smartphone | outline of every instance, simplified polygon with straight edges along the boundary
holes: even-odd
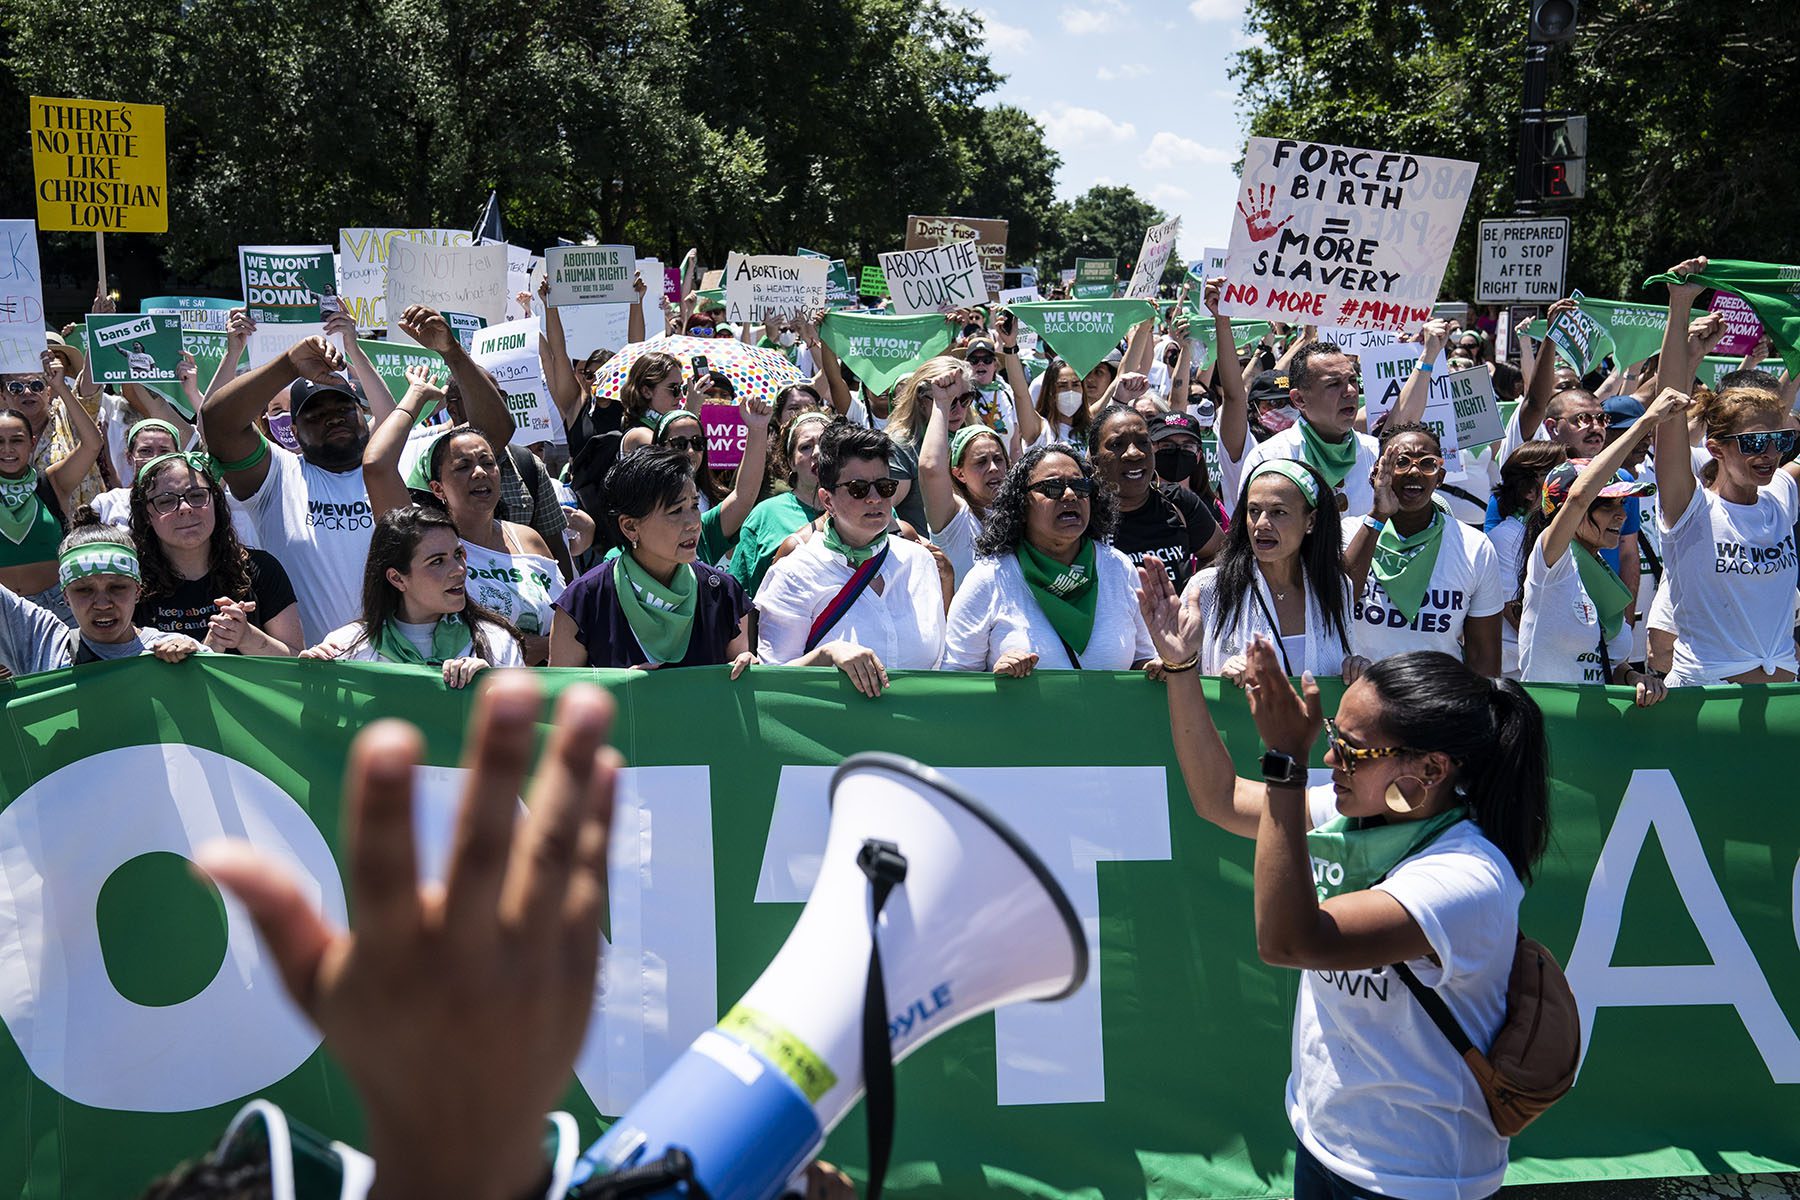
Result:
[[[693,378],[697,379],[708,372],[708,358],[703,355],[696,355],[691,358],[690,364]]]
[[[1014,315],[1009,311],[1002,313],[999,322],[999,327],[1000,331],[1009,335],[1013,332],[1015,321]]]

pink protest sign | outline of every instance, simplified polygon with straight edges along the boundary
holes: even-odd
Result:
[[[702,407],[702,422],[707,442],[707,463],[716,470],[735,469],[742,463],[747,435],[747,427],[736,404],[704,403]]]
[[[679,303],[681,296],[681,274],[678,267],[664,267],[664,295],[672,304]]]
[[[1721,290],[1716,292],[1710,306],[1711,311],[1723,315],[1726,323],[1726,335],[1713,351],[1714,356],[1741,357],[1750,352],[1763,336],[1763,327],[1751,306],[1736,294]]]

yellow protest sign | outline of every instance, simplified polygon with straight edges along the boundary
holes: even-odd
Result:
[[[33,96],[30,100],[31,137],[36,181],[38,224],[44,230],[115,232],[167,232],[168,224],[164,108],[160,105],[115,103]]]

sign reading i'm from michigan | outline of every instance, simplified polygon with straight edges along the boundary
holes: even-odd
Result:
[[[1550,303],[1563,297],[1570,224],[1568,217],[1550,218],[1487,220],[1479,222],[1477,303]]]

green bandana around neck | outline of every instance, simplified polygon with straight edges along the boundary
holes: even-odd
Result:
[[[1401,536],[1390,518],[1379,535],[1370,569],[1388,596],[1391,606],[1410,622],[1416,617],[1431,579],[1444,534],[1446,517],[1442,507],[1437,505],[1429,525],[1411,536]]]
[[[870,314],[836,310],[828,313],[819,329],[821,340],[872,393],[885,393],[921,364],[945,351],[952,341],[952,329],[940,314],[927,314],[911,316]]]
[[[616,560],[616,569],[622,577],[614,582],[621,609],[633,634],[653,665],[678,662],[685,658],[689,648],[697,602],[697,578],[691,564],[679,564],[669,585],[665,586],[643,567],[627,548]]]
[[[28,468],[24,476],[17,480],[0,478],[0,534],[15,545],[21,543],[37,518],[36,492],[39,477],[35,468]]]
[[[59,557],[59,586],[66,588],[72,582],[78,579],[98,575],[118,575],[136,581],[141,579],[139,558],[134,547],[120,542],[98,541],[83,543],[71,548]]]
[[[1467,818],[1460,806],[1420,821],[1384,821],[1379,824],[1366,824],[1366,819],[1338,816],[1305,834],[1318,898],[1322,902],[1334,896],[1369,889],[1386,877],[1397,864],[1423,849],[1452,826]]]
[[[1571,544],[1580,581],[1597,611],[1599,625],[1605,637],[1609,641],[1620,633],[1625,613],[1634,599],[1632,591],[1603,559],[1578,541]]]
[[[1058,636],[1079,654],[1085,652],[1092,635],[1098,598],[1096,545],[1091,538],[1083,537],[1074,561],[1067,567],[1021,539],[1017,553],[1017,560],[1026,583]]]
[[[1302,416],[1296,422],[1302,437],[1301,458],[1320,472],[1333,489],[1340,487],[1354,466],[1358,455],[1359,445],[1355,431],[1347,431],[1339,442],[1330,442]]]
[[[415,646],[398,627],[395,619],[384,622],[375,646],[376,652],[383,661],[425,666],[440,666],[451,659],[466,656],[464,652],[472,649],[472,638],[470,628],[461,613],[449,613],[439,617],[433,628],[430,657],[422,657]]]
[[[846,559],[848,565],[853,569],[860,567],[862,563],[873,557],[886,546],[889,535],[885,530],[864,547],[852,547],[846,544],[838,534],[834,520],[828,520],[825,527],[824,544],[827,550]]]

